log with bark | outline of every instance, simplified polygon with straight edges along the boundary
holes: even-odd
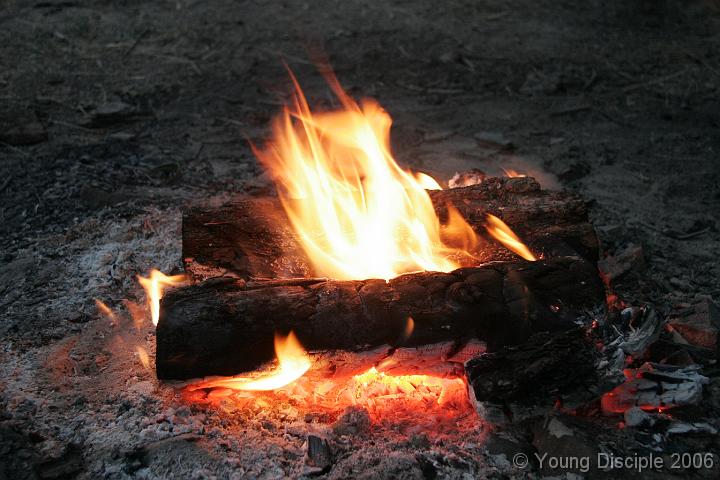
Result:
[[[485,341],[490,351],[521,342],[536,332],[565,330],[574,326],[579,314],[604,304],[604,290],[595,265],[580,257],[560,257],[539,261],[492,262],[478,267],[462,268],[449,273],[425,272],[402,275],[387,282],[383,280],[341,281],[309,278],[259,281],[234,278],[219,278],[169,291],[162,300],[160,320],[157,329],[157,374],[162,379],[183,379],[215,375],[231,375],[255,369],[274,358],[273,338],[276,332],[294,331],[305,348],[313,351],[340,350],[361,350],[384,345],[413,347],[451,340],[461,346],[472,338]],[[408,338],[405,333],[409,316],[414,320],[414,330]]]
[[[589,222],[587,205],[579,196],[568,192],[551,192],[542,190],[537,182],[529,177],[513,178],[487,178],[481,184],[447,190],[428,192],[442,221],[447,217],[447,204],[454,205],[480,237],[481,241],[475,253],[476,260],[471,266],[490,261],[515,261],[518,257],[489,236],[484,228],[488,212],[504,220],[533,251],[549,257],[576,255],[595,263],[598,257],[598,242],[593,228]],[[223,276],[277,278],[311,278],[314,273],[294,233],[278,199],[274,197],[240,199],[222,207],[195,207],[186,211],[183,217],[183,259],[186,271],[197,281]]]

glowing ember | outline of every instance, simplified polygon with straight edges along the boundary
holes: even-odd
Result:
[[[425,375],[387,375],[373,367],[364,373],[353,377],[351,387],[353,395],[353,403],[367,406],[371,406],[381,400],[396,400],[402,397],[433,402],[441,405],[451,402],[465,402],[465,382],[459,378],[446,379]]]
[[[341,279],[392,278],[411,271],[450,271],[460,266],[450,258],[465,253],[447,245],[447,237],[453,237],[454,244],[471,245],[475,240],[475,233],[459,215],[449,216],[450,223],[444,233],[426,189],[440,189],[439,183],[425,174],[413,174],[400,168],[391,154],[389,137],[392,118],[374,101],[367,99],[358,104],[344,92],[332,73],[326,79],[343,106],[337,111],[312,112],[295,78],[291,73],[294,89],[292,105],[286,108],[273,124],[273,139],[261,150],[255,149],[256,155],[273,176],[286,213],[318,275]]]
[[[165,287],[178,285],[186,281],[186,275],[181,275],[167,276],[158,270],[153,269],[148,277],[137,276],[138,281],[145,291],[147,297],[147,301],[151,311],[151,316],[153,325],[157,325],[159,319],[160,309],[160,301],[163,295],[163,291]]]
[[[488,224],[487,229],[489,233],[506,247],[523,258],[530,261],[536,261],[537,259],[534,255],[528,248],[517,236],[510,228],[510,227],[497,217],[491,214],[487,215]]]
[[[274,390],[284,387],[302,377],[312,364],[311,359],[298,340],[294,333],[290,332],[286,338],[280,335],[275,335],[275,350],[278,362],[278,366],[275,371],[256,378],[240,377],[233,377],[195,384],[192,389],[215,388],[225,388],[233,390],[262,391]]]
[[[190,402],[211,402],[229,401],[235,403],[239,408],[266,409],[277,403],[290,402],[302,412],[338,412],[352,405],[367,409],[372,419],[378,421],[389,420],[397,427],[403,423],[415,425],[422,424],[431,429],[456,428],[462,419],[475,417],[468,398],[466,382],[461,378],[446,378],[420,374],[398,375],[387,374],[373,367],[361,374],[348,377],[328,378],[325,371],[311,371],[293,383],[275,391],[241,391],[232,379],[224,379],[192,385],[185,389],[184,396]]]

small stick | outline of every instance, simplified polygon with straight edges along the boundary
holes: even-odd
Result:
[[[625,93],[631,91],[656,84],[661,83],[666,81],[680,76],[686,73],[686,68],[678,72],[653,79],[649,80],[645,82],[638,83],[624,87],[623,90]]]
[[[142,32],[136,39],[130,47],[125,52],[122,57],[125,58],[129,56],[135,49],[150,30],[147,28],[142,31]]]

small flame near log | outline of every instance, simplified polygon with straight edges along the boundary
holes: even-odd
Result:
[[[278,365],[275,370],[255,378],[247,377],[234,377],[199,383],[192,386],[191,390],[210,388],[224,388],[232,390],[259,391],[277,390],[293,382],[304,375],[312,364],[310,357],[300,343],[292,330],[287,337],[276,334],[275,339],[275,349]]]
[[[160,313],[160,301],[163,295],[163,291],[166,287],[179,285],[187,281],[186,275],[177,275],[169,276],[154,268],[148,277],[137,276],[137,280],[146,292],[147,300],[151,313],[151,318],[153,325],[157,326]]]
[[[351,405],[366,407],[374,417],[379,418],[395,415],[405,410],[409,416],[419,410],[433,411],[442,417],[463,414],[470,409],[465,380],[455,377],[447,378],[421,374],[393,375],[381,371],[393,362],[385,362],[362,373],[347,377],[333,378],[323,378],[322,372],[316,372],[308,378],[304,376],[312,366],[311,358],[301,345],[294,333],[290,332],[289,336],[276,335],[275,346],[278,366],[266,372],[259,372],[253,376],[221,378],[198,382],[186,387],[186,396],[191,400],[215,401],[232,398],[241,403],[263,402],[262,398],[293,398],[296,404],[312,409],[320,408],[328,411]],[[409,317],[402,335],[403,342],[413,334],[414,320]]]
[[[504,246],[528,261],[536,261],[537,259],[533,253],[529,249],[517,236],[508,225],[499,218],[489,213],[487,216],[488,223],[487,230],[490,234],[504,245]]]
[[[427,420],[431,423],[439,423],[451,425],[460,418],[475,416],[467,394],[467,384],[463,378],[453,377],[441,377],[422,374],[392,375],[379,370],[380,367],[372,367],[366,371],[349,377],[327,377],[323,371],[311,372],[284,386],[271,391],[251,391],[240,389],[229,379],[199,383],[188,386],[184,391],[183,397],[190,402],[223,403],[237,408],[266,409],[279,402],[288,402],[302,412],[338,412],[349,406],[356,406],[366,408],[373,420],[390,420],[396,422],[404,418],[410,423],[418,423]],[[423,414],[423,419],[418,419],[418,414]]]

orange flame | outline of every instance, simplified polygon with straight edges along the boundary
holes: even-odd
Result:
[[[432,177],[423,173],[419,172],[415,174],[415,176],[417,181],[420,186],[426,190],[442,190],[442,188],[438,182]]]
[[[287,337],[275,335],[275,350],[278,362],[277,370],[257,378],[234,377],[205,382],[193,386],[193,390],[219,387],[235,390],[258,391],[266,391],[279,389],[297,380],[305,374],[312,364],[310,357],[300,343],[295,334],[291,331]]]
[[[464,220],[460,212],[451,204],[447,204],[448,217],[448,221],[441,231],[441,237],[445,244],[450,247],[454,247],[464,254],[472,257],[471,253],[478,245],[478,238],[471,226]]]
[[[412,317],[408,317],[405,327],[402,334],[401,341],[403,342],[408,340],[414,331],[415,325],[414,319]]]
[[[151,316],[153,325],[157,325],[159,319],[160,309],[160,301],[163,296],[163,291],[165,287],[178,285],[186,281],[186,275],[179,275],[167,276],[158,270],[153,269],[148,277],[137,276],[138,281],[146,293],[148,304],[151,310]]]
[[[524,243],[520,240],[510,227],[497,217],[488,213],[487,218],[489,224],[486,228],[489,233],[506,247],[523,258],[530,261],[536,261],[537,259]]]
[[[139,346],[136,347],[136,352],[140,361],[144,368],[149,370],[150,368],[150,361],[149,356],[147,352],[143,347]]]
[[[110,325],[117,325],[117,319],[115,314],[110,307],[99,299],[94,299],[95,304],[100,313],[107,317],[110,321]]]
[[[440,189],[440,185],[428,175],[411,173],[400,168],[391,154],[389,141],[391,118],[376,101],[367,99],[358,104],[343,91],[334,75],[328,72],[326,79],[343,106],[334,111],[312,112],[296,78],[290,73],[294,88],[292,102],[273,123],[273,139],[261,150],[255,149],[256,155],[273,176],[283,205],[293,227],[315,269],[315,274],[338,279],[393,278],[400,274],[419,270],[450,271],[461,266],[449,257],[460,252],[446,245],[441,237],[441,224],[426,189]],[[459,215],[449,217],[452,222],[460,222],[460,226],[452,225],[451,231],[466,236],[456,243],[472,244],[475,233]]]
[[[513,169],[509,168],[502,168],[501,166],[501,168],[507,177],[512,178],[521,177],[525,177],[528,175],[520,173]]]

